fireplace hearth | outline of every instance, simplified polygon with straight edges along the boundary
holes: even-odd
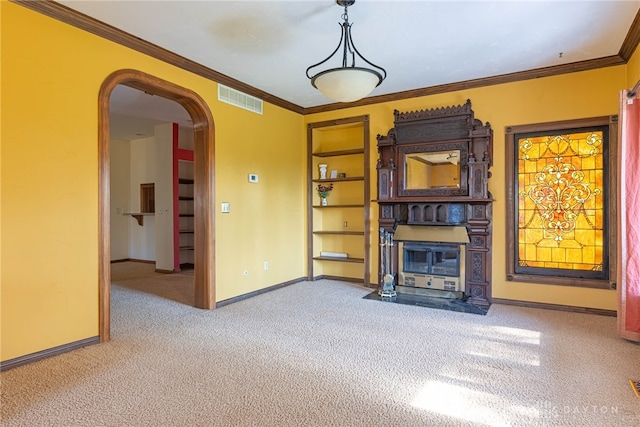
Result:
[[[480,315],[486,315],[489,309],[489,305],[477,305],[470,302],[466,299],[447,298],[432,296],[408,294],[399,292],[395,298],[386,298],[382,297],[375,291],[363,297],[363,299],[378,301],[387,303],[416,306],[434,309],[438,309]]]

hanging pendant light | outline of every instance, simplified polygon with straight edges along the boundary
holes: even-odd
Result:
[[[340,40],[337,47],[326,59],[307,68],[306,75],[311,80],[311,84],[327,97],[338,102],[352,102],[363,98],[370,94],[386,77],[386,70],[372,63],[362,56],[354,45],[351,34],[351,22],[349,24],[347,8],[355,3],[355,0],[336,0],[337,5],[345,7],[342,16],[343,21],[340,25],[342,30]],[[312,76],[308,74],[310,70],[327,62],[338,52],[342,47],[342,66],[338,68],[332,68],[319,72]],[[355,67],[356,54],[363,61],[374,68]]]

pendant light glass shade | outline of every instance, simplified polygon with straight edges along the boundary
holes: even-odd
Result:
[[[338,102],[353,102],[368,96],[386,77],[386,70],[370,62],[360,54],[353,43],[351,32],[351,25],[348,20],[347,7],[353,4],[356,0],[335,0],[340,6],[344,6],[345,10],[342,16],[344,22],[340,24],[342,31],[338,45],[331,55],[322,61],[307,68],[306,72],[307,76],[311,80],[311,84],[327,97]],[[321,71],[312,76],[308,75],[310,70],[323,64],[330,60],[342,47],[342,67]],[[374,68],[355,67],[356,54],[364,62]],[[347,64],[350,58],[350,65]]]
[[[352,102],[363,98],[370,94],[382,81],[382,76],[375,71],[369,69],[357,67],[346,67],[342,68],[336,68],[324,71],[313,77],[311,82],[322,94],[331,99],[340,102]]]

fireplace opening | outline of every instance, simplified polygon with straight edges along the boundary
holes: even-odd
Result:
[[[417,226],[399,225],[395,233],[395,237],[398,241],[398,282],[396,288],[397,292],[419,295],[427,295],[448,298],[465,299],[465,251],[468,235],[465,227],[459,226]]]
[[[398,285],[404,287],[427,289],[464,293],[464,245],[439,244],[435,242],[399,242],[399,269],[398,274],[399,278]],[[441,295],[445,297],[462,297],[462,295]],[[401,288],[399,292],[407,292],[406,289]]]
[[[460,270],[460,247],[444,245],[434,246],[417,243],[412,243],[408,244],[404,244],[403,247],[404,272],[410,273],[427,274],[436,274],[440,275],[458,277]]]

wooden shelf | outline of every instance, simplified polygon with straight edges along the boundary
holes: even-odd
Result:
[[[182,246],[178,248],[180,249],[178,250],[194,250],[194,246]]]
[[[194,199],[194,197],[186,196],[179,196],[178,200],[193,201]]]
[[[387,199],[382,200],[376,199],[371,201],[380,204],[416,203],[438,203],[451,202],[466,203],[470,202],[477,203],[491,203],[495,201],[495,199],[489,198],[472,198],[468,196],[444,196],[440,197],[407,197]]]
[[[181,213],[180,212],[179,217],[194,217],[194,214],[187,214]]]
[[[330,182],[353,181],[364,181],[364,176],[355,176],[353,177],[336,178],[324,179],[313,179],[312,182],[322,183],[323,182]]]
[[[314,205],[313,208],[358,208],[362,208],[365,206],[362,204],[344,204],[340,205],[329,205],[325,206],[319,205]]]
[[[194,232],[195,231],[190,229],[187,229],[183,230],[179,230],[179,233],[186,234],[193,234]]]
[[[321,231],[313,231],[313,234],[317,234],[320,235],[324,234],[329,235],[356,235],[363,236],[365,232],[361,231],[328,231],[325,230]]]
[[[144,224],[144,216],[153,216],[156,214],[154,213],[122,213],[125,215],[129,215],[136,219],[136,220],[140,226],[143,226]]]
[[[340,150],[336,151],[324,152],[320,152],[314,153],[311,155],[318,157],[331,157],[349,155],[363,154],[364,152],[364,148],[358,148],[356,149]]]
[[[181,184],[194,184],[194,179],[183,178],[179,178],[178,183]]]
[[[320,261],[333,261],[337,262],[356,263],[364,263],[364,259],[362,258],[342,257],[331,257],[321,256],[317,256],[312,258],[315,260]]]

